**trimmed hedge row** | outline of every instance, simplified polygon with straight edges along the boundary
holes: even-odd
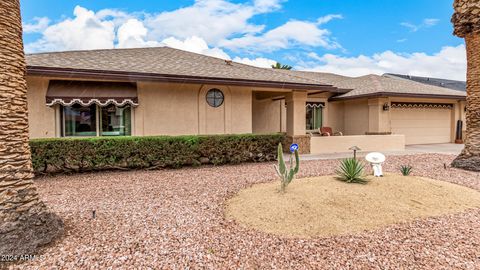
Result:
[[[234,164],[244,162],[259,162],[276,160],[277,144],[284,141],[284,135],[280,134],[264,135],[249,135],[188,136],[124,137],[107,138],[103,137],[95,138],[69,139],[65,138],[53,139],[35,139],[30,141],[34,171],[38,174],[51,173],[86,172],[113,169],[122,169],[177,168],[184,166],[197,166],[203,164]]]

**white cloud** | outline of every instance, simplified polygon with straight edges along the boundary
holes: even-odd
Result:
[[[327,16],[320,18],[315,22],[292,20],[278,27],[259,35],[250,34],[237,38],[227,40],[223,40],[220,44],[222,46],[234,50],[259,51],[268,52],[300,46],[322,47],[331,49],[334,48],[340,48],[340,45],[330,39],[330,33],[328,30],[320,28],[320,25],[329,21],[335,18],[341,18],[341,15],[327,15]]]
[[[224,59],[230,60],[230,56],[222,50],[218,48],[209,48],[208,44],[201,38],[194,36],[182,41],[173,37],[168,38],[163,40],[162,43],[163,45],[174,48],[192,52],[206,55]]]
[[[254,6],[258,12],[264,13],[262,12],[267,12],[281,8],[281,3],[285,1],[283,0],[254,0]]]
[[[411,32],[416,32],[420,30],[420,29],[432,27],[438,24],[439,20],[439,19],[430,18],[426,18],[419,24],[415,24],[408,22],[403,22],[399,24],[409,29],[410,29]]]
[[[69,18],[59,23],[47,27],[42,33],[42,38],[32,43],[26,45],[26,51],[45,51],[68,50],[108,49],[114,47],[115,33],[115,25],[113,21],[107,20],[103,20],[97,17],[95,13],[77,5],[74,10],[75,19]]]
[[[264,68],[271,68],[271,66],[276,64],[276,61],[271,59],[263,58],[262,57],[253,59],[236,57],[233,60],[233,61],[253,66]]]
[[[448,46],[441,49],[440,52],[430,55],[423,53],[401,54],[388,51],[370,56],[361,55],[357,57],[344,57],[331,54],[327,54],[320,56],[314,53],[309,54],[311,61],[304,62],[299,64],[295,69],[335,73],[347,76],[360,76],[370,74],[396,73],[458,80],[465,80],[466,68],[466,53],[464,44],[454,47]]]
[[[438,24],[439,20],[440,19],[428,18],[426,19],[424,19],[423,24],[426,26],[434,26]]]
[[[323,17],[320,17],[317,21],[318,24],[324,24],[329,22],[334,19],[343,19],[343,16],[340,14],[330,14]]]
[[[24,23],[23,26],[23,31],[26,33],[40,33],[42,32],[48,27],[50,23],[50,19],[46,17],[36,17],[32,20],[35,22],[31,23]]]
[[[172,43],[172,40],[191,43],[193,37],[199,37],[214,48],[218,46],[218,42],[233,36],[240,36],[252,34],[263,31],[264,26],[250,23],[249,20],[255,15],[274,11],[281,8],[281,3],[285,0],[255,0],[246,4],[233,3],[227,0],[196,0],[193,5],[175,10],[157,14],[137,13],[127,13],[112,9],[106,9],[95,12],[79,6],[74,8],[74,18],[67,18],[62,21],[51,25],[48,18],[36,18],[33,23],[25,24],[26,33],[41,33],[42,37],[34,42],[26,44],[26,52],[78,50],[120,47],[121,48],[159,46],[166,41]],[[213,49],[205,50],[202,43],[201,50],[225,58],[226,54],[219,49]],[[177,47],[179,42],[174,42]]]
[[[145,23],[150,30],[149,38],[157,40],[172,37],[183,39],[193,36],[199,36],[206,40],[209,44],[217,44],[219,41],[237,34],[243,35],[244,34],[255,33],[263,30],[264,26],[249,23],[249,19],[258,14],[270,11],[279,5],[280,1],[270,0],[261,0],[257,1],[252,5],[232,3],[224,0],[196,0],[194,4],[191,6],[175,10],[147,16]]]
[[[116,47],[121,48],[129,48],[148,47],[159,46],[160,43],[153,41],[146,41],[148,30],[140,20],[134,19],[130,19],[127,21],[118,28],[117,35],[118,39],[118,43]]]

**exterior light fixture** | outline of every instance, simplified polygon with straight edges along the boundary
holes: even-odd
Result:
[[[357,146],[353,146],[348,149],[353,151],[354,159],[356,159],[356,152],[362,150]]]
[[[390,107],[388,103],[385,103],[383,106],[383,111],[389,111],[390,109]]]

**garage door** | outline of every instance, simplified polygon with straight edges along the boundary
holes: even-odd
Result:
[[[406,145],[417,144],[447,143],[451,142],[451,110],[449,107],[445,108],[430,108],[426,107],[412,108],[396,108],[392,106],[391,115],[391,121],[392,133],[397,134],[402,134],[406,136]]]

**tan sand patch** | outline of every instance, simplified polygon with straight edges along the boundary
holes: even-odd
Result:
[[[334,176],[327,176],[295,180],[289,185],[285,194],[279,192],[279,182],[260,184],[241,191],[233,198],[228,201],[226,209],[226,217],[235,220],[241,224],[266,232],[291,237],[304,237],[327,236],[358,232],[369,229],[373,229],[400,222],[421,218],[460,212],[467,209],[480,207],[480,192],[469,188],[445,182],[420,177],[404,176],[389,174],[382,178],[369,178],[370,182],[366,185],[354,184],[349,184],[336,180]]]

